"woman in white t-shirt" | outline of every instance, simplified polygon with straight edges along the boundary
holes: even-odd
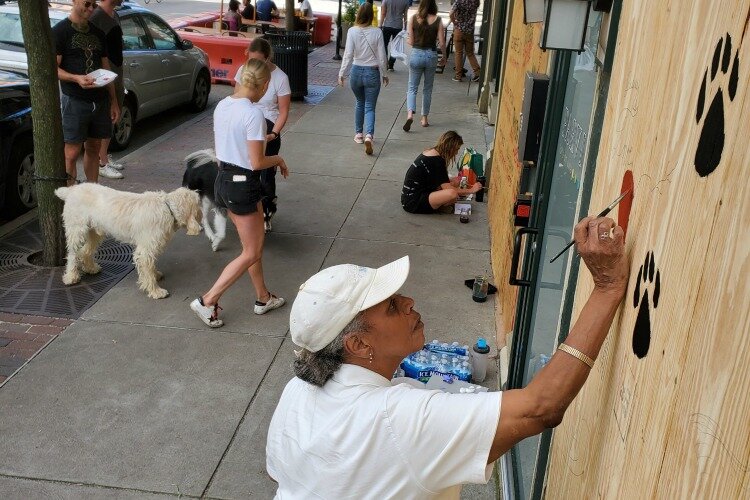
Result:
[[[256,38],[249,45],[245,52],[248,59],[256,59],[267,63],[271,71],[271,77],[268,89],[258,103],[261,107],[267,124],[266,147],[265,152],[267,156],[277,155],[280,151],[281,141],[281,132],[288,118],[291,100],[291,91],[288,77],[280,68],[271,62],[273,55],[272,47],[268,41],[262,38]],[[271,230],[271,220],[277,209],[276,187],[275,182],[276,168],[264,169],[261,173],[261,185],[263,193],[263,199],[264,223],[266,232]],[[234,81],[240,84],[243,65],[238,70]]]
[[[381,85],[381,78],[384,85],[388,86],[388,78],[385,73],[387,63],[382,33],[380,29],[372,26],[373,14],[373,7],[371,3],[366,2],[359,7],[356,18],[355,25],[351,27],[347,33],[346,46],[339,74],[339,84],[343,86],[346,73],[351,66],[350,83],[356,98],[355,113],[355,132],[354,141],[359,144],[365,143],[366,154],[371,155],[373,151],[372,145],[375,123],[375,108]]]
[[[263,218],[261,208],[260,171],[278,166],[284,178],[288,177],[288,169],[283,159],[278,155],[266,156],[264,151],[267,132],[265,119],[261,108],[257,104],[269,87],[271,76],[270,68],[262,61],[249,59],[244,66],[240,85],[235,86],[234,94],[227,97],[218,103],[214,112],[214,132],[216,156],[219,161],[219,171],[215,185],[215,201],[218,206],[227,209],[230,218],[237,228],[242,248],[241,254],[229,263],[209,291],[191,303],[190,307],[204,323],[211,327],[220,327],[224,322],[218,318],[218,302],[223,293],[247,271],[250,275],[257,297],[254,308],[255,314],[261,314],[282,306],[285,301],[269,292],[264,281],[261,259],[264,240]]]

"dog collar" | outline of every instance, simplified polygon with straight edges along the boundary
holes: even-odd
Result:
[[[177,218],[176,217],[172,209],[167,200],[165,200],[165,203],[170,213],[173,218],[174,222],[174,224],[178,224]]]

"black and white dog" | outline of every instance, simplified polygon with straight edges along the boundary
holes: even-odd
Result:
[[[226,210],[217,206],[215,202],[214,187],[218,172],[218,162],[213,149],[205,149],[194,152],[185,158],[186,164],[182,185],[199,193],[202,205],[203,218],[202,222],[206,235],[211,242],[212,250],[216,251],[226,235],[227,215]],[[269,203],[263,202],[265,232],[271,231],[271,221],[276,211],[276,199]],[[209,221],[209,212],[214,214],[212,227]]]
[[[194,152],[185,158],[186,164],[182,185],[199,193],[202,206],[202,225],[208,238],[211,242],[212,250],[216,251],[221,241],[225,238],[226,232],[227,215],[226,210],[217,206],[215,202],[214,187],[218,172],[218,161],[212,149],[205,149]],[[212,227],[208,220],[210,212],[214,214]]]

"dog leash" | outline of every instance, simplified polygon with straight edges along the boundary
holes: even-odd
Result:
[[[41,176],[34,174],[32,178],[36,181],[45,181],[60,182],[64,181],[66,182],[72,180],[77,184],[83,183],[83,181],[77,179],[68,174],[64,177],[56,176]]]

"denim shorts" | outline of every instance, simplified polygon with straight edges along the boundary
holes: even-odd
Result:
[[[82,144],[89,138],[96,139],[106,139],[112,136],[112,125],[110,113],[110,105],[108,96],[96,102],[91,102],[74,97],[62,93],[61,98],[62,124],[65,144]]]
[[[262,197],[260,178],[260,172],[247,169],[231,164],[220,162],[219,173],[215,182],[215,199],[217,206],[224,208],[237,215],[246,215],[256,212]]]

